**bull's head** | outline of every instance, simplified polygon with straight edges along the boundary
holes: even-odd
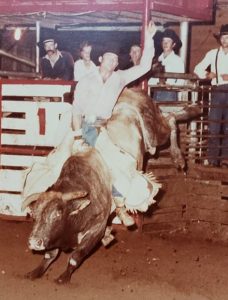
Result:
[[[57,245],[60,239],[60,236],[64,236],[65,232],[64,231],[65,222],[77,214],[86,207],[90,204],[90,200],[84,198],[87,194],[87,192],[83,191],[64,193],[51,191],[38,194],[34,194],[30,196],[23,202],[22,209],[25,209],[27,206],[32,205],[32,214],[35,220],[35,223],[31,234],[29,240],[29,248],[38,251],[47,248],[55,246],[57,247]]]

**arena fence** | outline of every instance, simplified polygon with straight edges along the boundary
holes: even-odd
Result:
[[[180,146],[187,162],[187,168],[185,173],[175,169],[170,159],[169,148],[161,149],[157,159],[150,159],[146,169],[153,172],[162,184],[162,189],[157,198],[157,204],[145,215],[141,215],[141,229],[145,232],[162,235],[182,234],[208,240],[228,242],[228,172],[227,168],[217,167],[208,167],[208,139],[210,136],[208,114],[211,107],[211,86],[207,84],[199,85],[197,80],[181,87],[170,87],[169,90],[175,90],[180,92],[180,101],[171,103],[159,103],[160,108],[166,110],[175,110],[181,105],[195,103],[201,107],[201,116],[194,120],[186,124],[179,124],[179,140]],[[217,137],[220,139],[228,138],[227,133],[221,131]],[[149,87],[149,92],[152,96],[156,89],[164,88],[166,87]],[[221,127],[228,126],[226,120],[221,120]],[[217,159],[221,162],[220,154]],[[218,148],[222,150],[222,143]],[[228,107],[223,107],[223,109],[228,109]]]
[[[24,179],[25,174],[24,170],[36,162],[42,162],[46,156],[59,142],[68,128],[71,127],[71,104],[63,102],[63,94],[71,92],[71,83],[50,81],[26,80],[0,80],[0,110],[1,114],[0,127],[0,214],[4,215],[25,216],[21,210],[21,204],[22,198],[21,193],[23,189]]]
[[[67,103],[63,101],[63,95],[70,92],[72,87],[72,82],[51,81],[35,80],[0,80],[0,110],[1,114],[0,127],[0,214],[10,216],[26,217],[21,210],[21,192],[23,188],[24,178],[24,170],[36,162],[42,162],[46,156],[58,143],[66,131],[71,125],[71,104]],[[180,146],[188,164],[204,167],[207,163],[207,146],[209,134],[208,127],[208,112],[210,109],[210,101],[211,87],[207,85],[198,85],[197,80],[182,87],[169,87],[171,89],[180,92],[180,100],[177,102],[163,102],[158,104],[163,112],[177,110],[183,105],[195,103],[201,107],[202,115],[196,119],[179,125],[179,138]],[[166,175],[173,174],[173,167],[168,150],[164,148],[159,149],[158,158],[154,157],[150,161],[154,170],[157,168],[158,175]],[[152,96],[154,89],[167,89],[167,87],[157,86],[148,88]],[[221,132],[218,138],[224,138],[225,134]],[[210,173],[212,171],[207,170],[203,171],[200,172]]]
[[[176,91],[179,95],[179,100],[176,102],[157,102],[161,110],[165,112],[178,110],[180,106],[191,104],[197,104],[201,109],[201,116],[185,124],[179,124],[179,142],[182,150],[187,161],[198,165],[207,166],[209,157],[208,154],[208,139],[211,137],[219,138],[220,142],[219,149],[219,155],[216,157],[220,163],[222,162],[221,155],[221,150],[225,148],[221,141],[228,138],[227,133],[222,129],[228,126],[228,121],[226,120],[209,121],[208,118],[209,112],[211,108],[211,95],[212,87],[209,85],[200,85],[196,82],[181,86],[169,87],[168,89],[164,86],[149,86],[149,93],[153,99],[153,92],[157,90],[163,90]],[[220,122],[221,132],[217,135],[212,136],[209,131],[209,126],[210,122]],[[223,109],[228,109],[228,103],[226,106],[222,106]],[[222,159],[228,161],[228,156]],[[228,89],[227,91],[227,98],[228,96]],[[162,163],[160,159],[159,164]]]

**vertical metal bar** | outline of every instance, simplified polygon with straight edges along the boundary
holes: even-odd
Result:
[[[184,21],[180,23],[180,38],[182,42],[182,46],[180,50],[180,55],[182,59],[183,60],[185,65],[185,69],[186,69],[188,50],[188,38],[189,26],[189,22],[185,21]]]
[[[36,21],[36,72],[39,73],[39,61],[40,53],[40,49],[38,45],[38,44],[40,41],[40,21]]]
[[[197,122],[193,120],[190,124],[190,142],[189,153],[189,157],[191,161],[191,162],[195,162],[196,158],[196,154],[197,138],[198,140],[197,133]],[[198,92],[192,91],[191,94],[191,100],[192,104],[196,104],[196,103],[198,99]]]
[[[143,22],[141,34],[141,42],[142,48],[144,48],[145,38],[145,34],[146,26],[148,25],[150,18],[150,1],[148,0],[144,0],[143,3]],[[142,83],[142,89],[147,92],[148,92],[148,84],[147,80],[144,80]]]
[[[2,80],[0,80],[0,170],[1,168],[1,158],[2,146],[1,141],[2,143],[2,119],[3,115],[2,108]]]

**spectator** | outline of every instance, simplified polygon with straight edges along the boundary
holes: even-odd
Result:
[[[131,66],[139,65],[140,63],[141,58],[142,54],[142,50],[140,46],[138,45],[132,45],[130,51],[129,56],[130,54],[130,60],[132,64]]]
[[[46,53],[46,54],[41,60],[40,67],[41,65],[41,70],[42,78],[47,79],[56,79],[69,80],[73,80],[73,73],[74,61],[72,55],[68,52],[64,51],[60,51],[58,50],[58,46],[54,38],[48,38],[50,39],[45,39],[42,43],[43,46]]]
[[[209,113],[209,128],[210,136],[208,142],[208,160],[209,166],[214,166],[216,167],[220,165],[219,160],[221,160],[221,167],[228,167],[228,92],[227,94],[228,88],[228,24],[225,25],[222,25],[218,34],[214,34],[220,44],[220,48],[213,49],[208,52],[200,63],[196,65],[194,72],[201,78],[206,78],[211,80],[212,87],[211,100],[211,105]],[[224,136],[221,142],[219,135],[221,132],[222,129]],[[210,66],[210,71],[206,71],[206,67]],[[220,149],[220,142],[222,143],[221,152]]]
[[[131,46],[129,54],[130,56],[130,62],[127,67],[128,68],[132,67],[133,66],[139,65],[140,63],[141,58],[142,54],[142,50],[140,46],[136,44],[135,44]],[[144,79],[144,75],[143,77],[139,78],[132,82],[127,85],[128,88],[132,88],[132,87],[136,88],[141,88],[141,86],[140,86]]]
[[[163,52],[161,54],[158,58],[158,62],[160,62],[164,69],[164,72],[181,73],[185,73],[185,68],[183,60],[173,51],[180,48],[182,44],[178,36],[174,31],[170,29],[166,29],[161,35],[162,41],[161,39],[161,44]],[[154,91],[153,99],[157,101],[178,101],[178,93],[175,91],[157,90],[159,91]],[[177,85],[183,85],[184,80],[180,79],[172,79],[170,78],[165,81],[166,86]],[[151,78],[148,82],[149,85],[156,85],[160,82],[158,78]]]
[[[95,64],[93,62],[90,57],[92,49],[92,45],[89,42],[85,41],[80,44],[80,56],[81,58],[74,63],[74,79],[75,81],[79,81],[82,77],[94,71],[96,68]]]

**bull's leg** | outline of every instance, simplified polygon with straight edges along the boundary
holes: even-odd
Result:
[[[167,121],[171,129],[170,140],[170,150],[172,159],[177,168],[179,168],[184,169],[185,165],[185,161],[183,157],[180,149],[177,142],[177,133],[176,120],[174,116],[170,116],[172,117],[168,117]]]
[[[69,283],[72,275],[75,270],[80,266],[84,259],[88,254],[87,251],[84,251],[80,249],[78,249],[74,251],[68,261],[67,269],[54,281],[58,284],[65,284]]]
[[[84,235],[84,236],[80,242],[79,246],[74,250],[70,257],[68,261],[68,264],[66,270],[54,281],[58,284],[65,284],[69,283],[73,272],[80,266],[83,261],[91,252],[94,248],[101,240],[104,234],[104,224],[97,226],[96,225],[87,232]]]
[[[110,233],[112,232],[112,228],[111,226],[107,226],[105,232],[104,236],[101,241],[104,247],[106,247],[116,238]]]
[[[59,251],[59,249],[57,249],[50,251],[46,252],[39,266],[32,271],[26,274],[25,277],[30,279],[33,280],[42,277],[42,276],[46,271],[53,261],[57,258]]]

